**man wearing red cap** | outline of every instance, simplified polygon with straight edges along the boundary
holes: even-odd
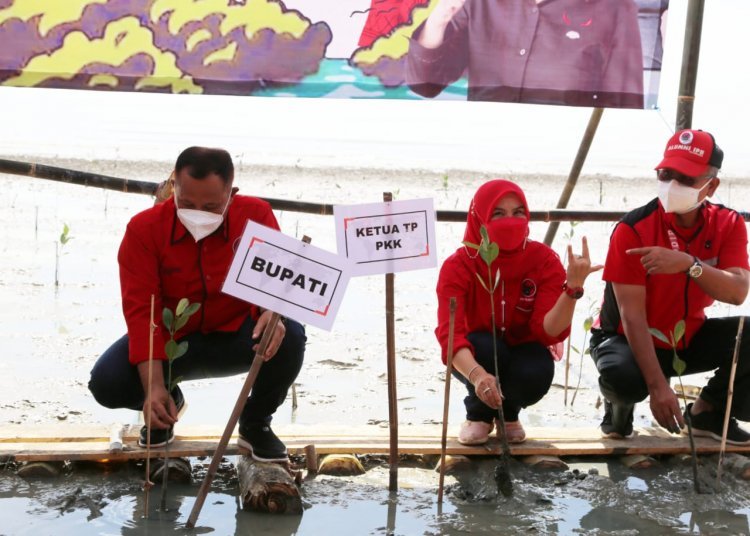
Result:
[[[605,413],[601,426],[603,437],[626,438],[633,434],[633,405],[649,396],[652,414],[659,424],[674,433],[679,433],[689,413],[695,435],[721,439],[731,365],[739,317],[706,318],[705,309],[715,301],[738,305],[744,303],[750,282],[747,232],[743,218],[738,212],[706,200],[715,193],[721,182],[717,176],[724,155],[711,134],[698,130],[682,130],[672,136],[657,167],[658,197],[625,215],[613,231],[603,274],[606,286],[600,317],[592,330],[591,353],[600,374],[599,383],[605,399]],[[668,336],[680,320],[685,321],[685,332],[678,344],[677,353],[687,365],[685,374],[714,371],[695,403],[688,405],[683,414],[668,379],[674,375],[672,347],[652,336],[648,328],[655,328]],[[740,348],[727,441],[732,444],[750,444],[750,434],[739,426],[736,419],[750,421],[750,331],[746,330]]]

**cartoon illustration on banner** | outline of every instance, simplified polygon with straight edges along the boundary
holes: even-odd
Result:
[[[0,0],[0,85],[13,86],[203,94],[341,98],[460,99],[602,107],[650,108],[656,101],[668,0],[558,0],[543,2],[508,0],[72,0],[42,3],[36,0]]]

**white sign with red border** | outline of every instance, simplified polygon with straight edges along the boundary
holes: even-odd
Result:
[[[339,254],[349,259],[352,264],[353,276],[392,273],[411,270],[434,268],[437,264],[435,241],[435,212],[432,198],[353,205],[334,205],[334,214],[337,237],[337,245]]]
[[[304,323],[327,330],[331,329],[351,275],[351,265],[346,259],[254,222],[248,221],[223,286],[223,292]]]

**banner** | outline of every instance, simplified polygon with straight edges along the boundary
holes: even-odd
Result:
[[[543,2],[509,0],[0,0],[0,85],[13,86],[203,94],[339,98],[460,99],[599,107],[650,108],[656,103],[667,0],[547,0]]]

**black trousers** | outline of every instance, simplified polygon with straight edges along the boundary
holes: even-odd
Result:
[[[694,336],[687,348],[677,350],[679,357],[687,363],[685,374],[714,371],[713,375],[701,392],[700,397],[720,411],[725,411],[727,400],[728,385],[739,320],[739,316],[708,319]],[[599,383],[602,394],[613,404],[631,405],[644,400],[648,394],[647,386],[626,338],[620,334],[601,340],[604,335],[600,331],[592,337],[591,355],[600,374]],[[750,329],[745,329],[743,333],[737,365],[731,414],[739,420],[750,421]],[[671,349],[657,349],[656,354],[666,379],[676,375],[672,366],[673,354]],[[745,325],[750,328],[750,321],[746,318]]]
[[[237,332],[192,333],[180,340],[188,341],[188,352],[173,362],[172,377],[190,380],[229,376],[248,373],[254,354],[252,347],[257,341],[252,341],[252,333],[256,322],[249,317]],[[286,323],[286,334],[275,356],[263,364],[240,418],[241,423],[269,423],[272,415],[285,400],[288,390],[301,370],[304,354],[306,337],[304,327],[290,318]],[[108,408],[125,408],[141,411],[145,397],[137,368],[129,363],[128,336],[125,335],[111,346],[96,362],[91,372],[89,388],[97,402]],[[167,361],[161,361],[167,379]]]
[[[526,343],[515,346],[509,346],[502,340],[498,338],[497,345],[499,375],[502,391],[504,396],[503,407],[504,416],[507,421],[517,421],[520,410],[536,403],[549,391],[554,375],[554,362],[549,349],[539,343]],[[468,379],[454,370],[454,374],[467,388],[467,395],[464,400],[467,420],[490,422],[497,416],[497,410],[491,408],[485,404],[476,396],[474,387]],[[466,336],[475,349],[475,359],[489,374],[494,374],[495,369],[493,351],[492,334],[485,332],[475,332]]]

